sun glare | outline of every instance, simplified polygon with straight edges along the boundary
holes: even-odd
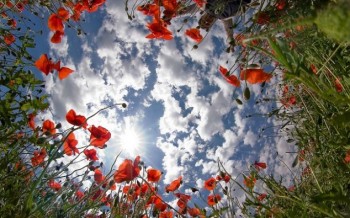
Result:
[[[126,128],[124,132],[121,134],[120,138],[120,142],[122,149],[132,155],[136,155],[137,151],[138,153],[138,148],[141,146],[142,138],[140,133],[135,130],[135,128]]]

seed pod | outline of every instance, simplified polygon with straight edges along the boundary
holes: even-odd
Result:
[[[250,98],[250,91],[248,87],[246,87],[244,91],[244,98],[245,100],[249,100]]]
[[[235,100],[238,105],[242,105],[243,103],[240,99],[236,98]]]

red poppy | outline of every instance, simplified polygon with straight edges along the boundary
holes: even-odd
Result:
[[[25,5],[23,3],[19,2],[15,4],[17,5],[16,6],[19,11],[19,12],[23,12],[24,8]]]
[[[90,144],[96,147],[100,148],[104,148],[105,143],[111,138],[111,134],[108,130],[103,127],[99,126],[97,128],[93,125],[87,130],[89,130],[91,134],[90,139]]]
[[[164,0],[162,1],[163,7],[166,9],[163,12],[165,18],[169,20],[177,15],[176,14],[176,13],[179,7],[179,2],[178,4],[177,0]]]
[[[225,175],[223,179],[225,182],[226,183],[228,183],[230,181],[231,177],[230,175],[226,174]]]
[[[199,216],[201,213],[200,209],[199,209],[195,207],[196,208],[188,208],[188,212],[190,216],[195,217]]]
[[[155,183],[159,182],[160,178],[162,174],[160,170],[154,169],[148,169],[147,172],[147,180],[150,182],[155,182]]]
[[[202,41],[203,37],[200,33],[200,30],[196,28],[190,28],[192,29],[187,29],[185,33],[185,34],[198,43],[200,43]]]
[[[34,121],[35,117],[35,114],[29,114],[28,117],[28,126],[33,130],[35,130],[35,119]]]
[[[11,45],[14,41],[15,43],[16,38],[15,40],[15,36],[10,33],[6,34],[4,36],[4,41],[7,45]]]
[[[78,192],[77,190],[75,194],[77,199],[77,200],[81,200],[84,196],[84,193],[82,191],[78,190]]]
[[[265,193],[261,193],[263,194],[259,194],[257,197],[257,200],[261,202],[262,201],[267,197],[267,194]]]
[[[204,188],[205,188],[210,191],[215,189],[216,186],[216,182],[215,178],[212,177],[210,178],[204,182]]]
[[[159,18],[160,9],[158,5],[156,4],[143,4],[145,5],[141,5],[137,7],[137,10],[141,12],[145,15],[152,16],[158,18]]]
[[[259,162],[255,161],[254,165],[257,170],[264,169],[266,169],[267,166],[266,163],[262,162]]]
[[[103,180],[104,182],[105,177],[103,175],[101,170],[97,169],[95,169],[94,174],[95,172],[94,177],[94,179],[97,184],[100,184]]]
[[[64,34],[64,32],[59,31],[55,31],[55,32],[51,38],[50,42],[51,41],[53,43],[61,43],[62,37]]]
[[[48,20],[48,26],[51,31],[57,31],[64,32],[64,27],[63,22],[59,15],[55,14],[51,14]]]
[[[221,74],[225,79],[228,83],[236,87],[239,87],[240,86],[240,82],[236,76],[234,75],[229,75],[229,71],[225,68],[221,66],[219,66],[219,70]]]
[[[49,60],[46,54],[42,54],[39,59],[35,62],[35,66],[46,75],[47,75],[55,69],[55,70],[59,70],[60,68],[60,61],[56,62],[58,63],[53,63],[50,59]]]
[[[317,75],[318,70],[314,64],[311,64],[310,67],[311,71],[316,75]]]
[[[76,147],[76,146],[78,143],[78,142],[75,138],[75,136],[73,132],[71,132],[66,139],[64,143],[64,153],[69,156],[74,155],[77,153],[79,153],[79,151]]]
[[[256,21],[256,23],[261,25],[268,24],[270,22],[270,18],[269,14],[268,14],[265,12],[260,12],[255,16],[257,16]]]
[[[159,214],[159,218],[173,218],[173,212],[171,211],[164,211]]]
[[[49,132],[52,136],[53,135],[56,133],[55,124],[50,120],[48,119],[44,121],[43,124],[42,129],[43,133]]]
[[[141,191],[140,187],[136,184],[131,184],[133,185],[127,185],[123,187],[123,193],[127,195],[129,201],[135,201],[139,196],[141,192]]]
[[[184,208],[188,207],[187,206],[188,201],[192,198],[190,197],[192,196],[180,193],[176,193],[175,195],[178,199],[179,197],[179,200],[177,202],[178,207],[183,209]]]
[[[212,206],[216,204],[221,200],[221,196],[218,194],[214,195],[209,195],[207,198],[207,202],[209,206]]]
[[[130,181],[134,179],[139,175],[140,171],[139,164],[140,160],[140,156],[137,156],[134,161],[134,163],[132,163],[132,161],[128,159],[124,160],[124,161],[119,167],[117,171],[115,172],[114,177],[115,182],[120,183],[124,182],[125,181]]]
[[[267,82],[272,78],[272,74],[266,73],[262,70],[264,69],[246,69],[241,71],[240,78],[242,80],[246,80],[248,83],[253,84],[262,83],[266,81]]]
[[[75,126],[83,126],[85,129],[87,126],[86,120],[85,116],[80,115],[76,115],[76,113],[72,108],[66,115],[66,120],[71,124]]]
[[[34,167],[39,165],[43,163],[45,158],[47,155],[46,149],[44,147],[40,152],[36,151],[34,151],[33,155],[34,155],[31,159],[32,164]]]
[[[96,150],[94,149],[85,149],[84,152],[85,156],[86,154],[87,160],[97,161],[98,159],[98,157],[96,155]]]
[[[246,185],[249,189],[253,189],[255,185],[256,181],[256,178],[253,176],[247,176],[249,177],[244,176],[244,182],[243,180],[244,185]]]
[[[56,191],[59,191],[61,188],[62,187],[60,183],[56,182],[55,181],[51,179],[50,181],[49,179],[48,185],[49,187]]]
[[[63,21],[67,21],[68,20],[70,16],[69,11],[62,7],[61,7],[57,10],[57,14],[59,18]]]
[[[151,34],[147,35],[146,38],[152,39],[157,38],[162,39],[169,40],[173,39],[172,33],[166,28],[166,24],[161,20],[153,19],[153,23],[148,23],[147,26],[148,28],[151,32]]]
[[[17,23],[16,20],[12,19],[11,19],[7,21],[7,25],[13,27],[11,28],[16,28],[17,27]]]
[[[276,3],[276,8],[279,10],[283,10],[285,7],[287,2],[285,1],[287,0],[278,0]]]
[[[66,78],[67,76],[73,72],[75,71],[71,69],[66,67],[63,67],[59,69],[58,72],[58,76],[60,80],[62,80]]]
[[[169,184],[166,188],[166,192],[172,192],[178,189],[180,186],[182,182],[182,176],[179,176],[178,179],[175,180]]]
[[[335,83],[334,81],[335,85],[336,91],[340,93],[341,92],[343,91],[343,87],[339,79],[340,78],[336,78]]]
[[[349,149],[346,153],[344,160],[345,165],[346,164],[349,164],[350,162],[350,151]]]

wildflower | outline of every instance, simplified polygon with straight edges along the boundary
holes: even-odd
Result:
[[[161,175],[162,175],[161,171],[160,171],[156,169],[148,169],[147,172],[147,180],[150,182],[159,182]]]
[[[229,84],[234,85],[232,86],[238,87],[240,86],[240,82],[236,76],[234,75],[229,75],[229,71],[225,68],[221,66],[220,65],[219,70],[221,74]]]
[[[242,80],[246,80],[247,82],[251,84],[255,84],[260,83],[267,82],[272,78],[272,74],[267,73],[262,69],[244,69],[246,70],[242,70],[240,74],[240,79]]]
[[[103,148],[106,142],[111,138],[111,134],[108,130],[103,127],[100,126],[96,127],[93,125],[87,130],[89,130],[91,134],[90,139],[90,144],[94,146],[99,148]]]
[[[51,133],[49,134],[54,135],[56,133],[55,124],[50,120],[48,119],[44,121],[42,127],[42,128],[43,133]]]
[[[137,156],[134,161],[134,163],[132,163],[132,161],[128,159],[124,160],[124,161],[119,167],[117,171],[115,172],[114,177],[115,182],[120,183],[124,182],[125,181],[130,181],[134,179],[139,175],[140,171],[139,164],[140,160],[140,156]]]
[[[177,202],[177,206],[178,204],[179,208],[183,208],[187,207],[187,205],[188,201],[192,198],[190,197],[192,196],[180,193],[176,193],[175,196],[180,199]]]
[[[336,79],[334,82],[337,93],[338,91],[339,93],[343,91],[343,87],[339,79],[340,78],[336,78]]]
[[[173,212],[171,211],[164,211],[159,214],[159,218],[173,218]]]
[[[44,148],[42,148],[40,152],[36,151],[34,151],[33,155],[34,155],[31,159],[32,164],[34,167],[39,165],[43,163],[45,158],[47,155],[46,149]]]
[[[344,160],[345,165],[346,164],[349,164],[350,162],[350,151],[349,149],[346,153]]]
[[[207,202],[209,206],[212,206],[216,204],[221,200],[221,196],[218,194],[214,195],[209,195],[207,198]]]
[[[60,43],[62,39],[62,37],[64,34],[64,32],[59,31],[55,31],[55,32],[51,38],[50,42],[51,41],[53,43]]]
[[[201,213],[201,212],[198,208],[194,207],[195,208],[188,208],[188,212],[190,216],[195,217],[199,216]]]
[[[262,162],[259,162],[255,161],[254,165],[257,170],[259,171],[261,169],[266,169],[267,166],[266,163]]]
[[[98,159],[98,157],[96,155],[96,150],[94,149],[88,149],[84,150],[84,152],[85,156],[86,154],[87,160],[97,161]]]
[[[249,177],[244,176],[244,182],[243,180],[244,185],[246,185],[249,189],[253,189],[255,185],[256,181],[256,178],[253,176],[247,176]]]
[[[256,17],[256,23],[261,25],[268,24],[270,21],[270,16],[265,12],[260,12],[256,15],[257,19]]]
[[[16,38],[15,40],[15,36],[10,33],[6,34],[4,36],[4,41],[7,45],[11,45],[14,41],[15,43]]]
[[[60,183],[58,183],[51,179],[50,181],[49,179],[48,185],[49,187],[56,191],[59,191],[61,188],[62,187]]]
[[[99,184],[103,181],[104,181],[105,178],[102,173],[101,170],[97,169],[95,169],[94,174],[95,172],[94,177],[94,179],[97,184]]]
[[[29,128],[32,128],[30,129],[35,130],[35,119],[34,121],[35,117],[35,114],[29,114],[28,117],[28,124]]]
[[[278,10],[283,10],[285,7],[287,2],[285,1],[287,0],[279,0],[275,3],[277,4],[275,5]]]
[[[60,61],[54,63],[49,59],[48,58],[46,54],[42,54],[39,58],[35,63],[35,66],[42,72],[46,75],[47,75],[54,70],[54,69],[58,71],[60,68]]]
[[[259,194],[257,197],[257,200],[261,202],[262,201],[267,197],[267,194],[265,193],[261,193],[263,194]]]
[[[84,196],[84,193],[82,191],[78,190],[78,192],[77,190],[75,194],[77,199],[77,200],[81,200]]]
[[[86,121],[86,118],[85,117],[81,115],[77,115],[75,111],[72,108],[66,115],[66,120],[71,124],[75,126],[83,126],[85,129],[87,125]]]
[[[141,5],[137,7],[137,10],[141,12],[145,15],[156,17],[159,17],[160,8],[159,7],[157,4],[143,4],[145,5]]]
[[[7,25],[13,27],[11,28],[16,28],[17,27],[17,23],[16,20],[12,19],[11,19],[7,21]]]
[[[205,181],[204,185],[204,189],[205,188],[210,191],[215,189],[216,185],[216,181],[215,178],[212,177],[210,178],[209,179]]]
[[[180,186],[182,182],[182,176],[179,176],[178,179],[175,180],[169,184],[166,188],[166,192],[169,193],[167,192],[172,192],[178,189]]]
[[[161,20],[153,19],[153,22],[147,24],[148,29],[151,31],[151,34],[150,34],[145,37],[151,39],[158,38],[168,40],[174,39],[173,38],[172,33],[166,28],[166,24]]]
[[[63,149],[64,147],[64,153],[69,156],[74,155],[77,153],[79,153],[79,151],[76,147],[76,146],[78,143],[78,142],[75,138],[75,136],[73,132],[71,132],[67,137],[64,143]]]
[[[198,43],[200,43],[202,41],[203,37],[200,33],[200,30],[196,28],[190,28],[192,29],[187,29],[185,32],[185,34]]]

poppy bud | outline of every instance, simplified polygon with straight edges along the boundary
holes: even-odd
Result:
[[[197,49],[198,47],[198,45],[195,45],[194,44],[193,49]]]
[[[62,126],[62,124],[60,123],[58,123],[55,128],[58,129],[60,129]]]
[[[122,107],[125,108],[127,107],[127,104],[126,103],[122,103]]]
[[[249,100],[250,98],[250,91],[248,87],[246,87],[244,91],[244,96],[245,100]]]
[[[235,101],[238,103],[236,104],[242,105],[243,103],[240,99],[236,98]]]

